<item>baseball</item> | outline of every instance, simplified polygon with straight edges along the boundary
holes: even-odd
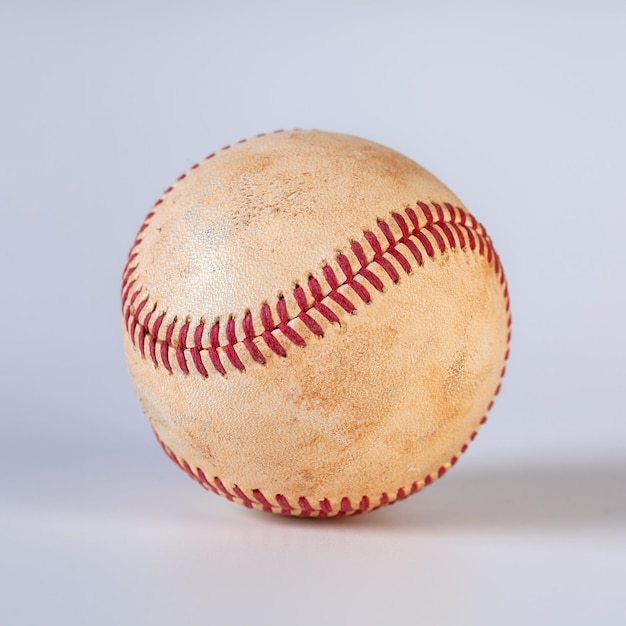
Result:
[[[414,161],[382,145],[352,136],[325,132],[293,130],[262,135],[222,148],[197,164],[167,189],[147,216],[131,249],[123,275],[122,298],[123,343],[132,383],[158,439],[168,456],[206,489],[253,509],[300,517],[330,517],[366,512],[414,494],[446,473],[456,463],[485,420],[504,374],[510,336],[509,298],[502,266],[486,231],[451,190]]]

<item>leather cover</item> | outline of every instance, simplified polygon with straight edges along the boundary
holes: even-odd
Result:
[[[501,266],[487,233],[449,189],[416,163],[389,148],[355,137],[316,131],[289,131],[260,136],[225,148],[196,165],[167,190],[146,219],[131,250],[123,279],[123,340],[132,383],[162,445],[171,458],[208,489],[253,508],[294,515],[329,516],[368,510],[415,492],[447,471],[476,433],[499,387],[508,351],[510,320],[508,294]]]

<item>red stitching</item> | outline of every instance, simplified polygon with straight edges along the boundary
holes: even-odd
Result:
[[[163,441],[154,429],[154,433],[159,443],[169,458],[193,479],[206,489],[227,499],[261,511],[289,516],[324,518],[334,516],[338,517],[362,514],[405,499],[421,490],[446,474],[449,469],[456,464],[460,457],[467,449],[470,441],[475,438],[481,425],[485,423],[487,417],[483,417],[476,431],[472,433],[470,440],[464,443],[459,452],[451,457],[450,461],[437,470],[412,483],[409,488],[401,487],[397,489],[393,498],[386,492],[381,493],[378,499],[378,504],[374,505],[371,496],[363,495],[356,505],[347,497],[341,497],[337,510],[333,508],[329,498],[322,498],[315,507],[306,497],[302,496],[290,501],[284,494],[276,494],[273,498],[265,495],[260,489],[254,488],[249,495],[235,483],[228,488],[219,477],[214,476],[211,483],[204,470],[198,467],[193,469],[187,461],[177,456]]]
[[[272,507],[271,503],[267,500],[260,490],[254,488],[253,493],[254,498],[262,505],[262,510],[266,512],[272,512]]]
[[[219,346],[219,322],[216,322],[211,328],[209,336],[210,336],[210,346],[208,349],[210,359],[213,366],[217,371],[224,375],[226,372],[222,364],[217,350]]]
[[[226,355],[233,366],[239,370],[245,370],[245,367],[235,350],[235,344],[237,344],[237,340],[235,330],[235,322],[233,318],[229,318],[226,327],[226,333],[227,343],[222,346]]]
[[[309,276],[305,287],[296,285],[290,294],[300,311],[290,318],[286,299],[280,295],[273,308],[267,303],[261,305],[260,316],[263,332],[256,334],[252,315],[248,310],[238,325],[234,316],[228,318],[225,328],[225,341],[221,342],[219,319],[210,329],[209,347],[205,347],[201,341],[206,326],[202,319],[193,330],[193,346],[188,345],[187,338],[191,327],[188,319],[178,330],[176,345],[172,343],[177,320],[169,322],[164,338],[158,336],[166,313],[159,314],[151,329],[150,323],[157,304],[140,319],[149,301],[148,294],[136,305],[143,288],[137,286],[136,273],[141,237],[137,237],[131,249],[123,274],[122,298],[125,323],[133,344],[137,344],[142,355],[145,359],[145,340],[149,341],[149,354],[155,367],[163,366],[168,372],[173,372],[170,347],[175,355],[175,362],[182,373],[190,374],[190,363],[201,376],[209,375],[203,355],[207,353],[213,369],[223,375],[227,373],[222,357],[234,368],[243,372],[245,365],[235,346],[242,345],[255,363],[266,364],[266,358],[259,346],[260,341],[272,352],[283,357],[288,354],[277,333],[290,343],[300,347],[306,345],[306,338],[291,325],[297,318],[312,335],[323,336],[324,329],[311,313],[315,311],[330,323],[340,324],[340,317],[329,305],[332,301],[347,313],[355,313],[357,306],[343,287],[348,288],[364,303],[371,302],[371,293],[363,281],[379,292],[384,291],[384,281],[371,268],[379,266],[392,282],[400,280],[399,268],[409,275],[415,263],[423,265],[424,255],[432,257],[451,248],[468,248],[485,257],[501,280],[509,312],[508,290],[500,261],[484,228],[462,208],[451,205],[418,201],[415,208],[406,207],[404,213],[392,212],[389,221],[378,219],[377,226],[386,245],[369,229],[362,236],[374,255],[370,259],[359,241],[351,241],[350,250],[358,264],[355,268],[346,252],[337,254],[334,261],[343,275],[340,280],[332,264],[322,267],[322,275],[329,289],[326,294],[317,277]],[[144,231],[155,214],[154,208],[148,215],[139,232]],[[400,230],[399,238],[393,233],[392,223]],[[237,326],[241,329],[242,340],[237,338]],[[274,308],[279,322],[275,323]]]
[[[299,346],[304,346],[305,342],[304,338],[287,324],[290,320],[288,314],[286,301],[282,298],[280,298],[277,303],[277,311],[279,315],[280,321],[278,328],[291,342]]]
[[[324,298],[322,289],[317,279],[310,277],[308,285],[314,299],[313,306],[323,317],[332,323],[340,323],[340,319],[336,313],[321,301]]]
[[[189,322],[186,322],[181,328],[179,334],[179,344],[176,349],[176,355],[179,366],[184,373],[188,374],[189,370],[186,361],[184,352],[186,349],[186,340],[187,334],[189,327]]]

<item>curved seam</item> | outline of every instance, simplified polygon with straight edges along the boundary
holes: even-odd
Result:
[[[194,470],[188,462],[175,454],[163,441],[155,429],[153,431],[160,445],[170,459],[205,489],[225,498],[243,505],[247,508],[289,516],[308,517],[339,517],[349,515],[356,515],[390,505],[422,490],[446,474],[449,469],[453,467],[477,435],[481,427],[488,420],[485,416],[458,452],[436,470],[415,481],[409,487],[400,487],[393,493],[382,492],[376,501],[366,494],[359,499],[358,504],[346,496],[339,498],[340,502],[339,507],[334,508],[327,496],[311,505],[310,498],[303,496],[291,500],[282,493],[267,497],[259,488],[246,492],[234,483],[228,489],[220,477],[214,476],[209,479],[204,471],[197,466]]]
[[[122,303],[126,328],[133,344],[146,359],[146,341],[149,355],[156,367],[162,366],[171,374],[176,365],[185,374],[190,374],[190,365],[203,376],[209,376],[208,366],[221,374],[226,374],[225,364],[241,371],[246,368],[235,347],[243,348],[248,357],[262,365],[267,361],[264,352],[286,356],[287,352],[273,332],[280,331],[282,339],[300,346],[307,345],[302,332],[320,336],[325,331],[312,314],[325,324],[342,323],[339,314],[356,313],[358,300],[368,304],[371,299],[370,290],[383,291],[385,286],[379,274],[395,283],[400,279],[398,267],[408,274],[417,266],[423,265],[425,259],[452,248],[476,250],[491,263],[504,288],[508,308],[508,295],[502,267],[484,228],[466,211],[449,203],[418,202],[416,206],[424,221],[422,225],[415,209],[406,206],[403,214],[391,212],[391,221],[378,220],[379,237],[372,230],[364,231],[363,238],[370,248],[369,255],[359,241],[352,241],[350,249],[335,256],[335,270],[330,263],[324,266],[319,279],[311,274],[306,284],[309,294],[298,284],[292,291],[291,314],[284,298],[279,298],[272,309],[266,302],[258,310],[263,331],[256,332],[250,309],[240,321],[239,340],[234,316],[229,316],[225,324],[218,319],[207,331],[203,318],[190,330],[191,319],[187,317],[181,325],[177,316],[166,326],[163,339],[158,337],[168,312],[156,314],[158,304],[154,302],[141,322],[140,316],[151,299],[141,286],[137,287],[133,276],[139,265],[139,247],[143,233],[155,213],[154,209],[148,214],[131,249],[123,278]],[[356,298],[349,298],[341,287],[350,287]],[[294,329],[293,322],[300,321],[301,333]],[[384,239],[386,246],[381,246],[380,237]],[[209,363],[204,361],[203,356],[208,356]],[[446,220],[444,206],[449,215]],[[189,336],[194,339],[189,346]],[[404,252],[398,248],[402,243]]]

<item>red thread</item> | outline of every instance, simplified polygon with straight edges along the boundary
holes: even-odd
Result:
[[[420,242],[423,246],[428,256],[431,257],[435,255],[435,252],[429,239],[423,231],[419,231],[415,236]]]
[[[194,346],[190,350],[191,355],[195,366],[198,372],[204,377],[208,377],[208,372],[203,362],[200,349]]]
[[[394,283],[398,282],[400,277],[394,265],[387,259],[382,255],[377,255],[374,260],[383,268]]]
[[[340,509],[338,513],[338,516],[340,516],[348,514],[354,511],[354,510],[348,497],[343,497],[340,503]]]
[[[141,289],[137,289],[133,294],[130,299],[129,304],[129,308],[132,308],[135,302],[141,291]]]
[[[446,245],[443,238],[436,225],[430,224],[425,227],[425,230],[432,234],[439,248],[442,253],[446,250]]]
[[[332,291],[329,295],[330,298],[340,306],[348,313],[354,313],[356,310],[356,306],[341,293],[337,291]]]
[[[288,325],[290,321],[286,302],[284,298],[280,298],[277,303],[277,310],[280,320],[281,320],[277,328],[293,343],[299,346],[304,346],[305,342],[304,338],[292,328]]]
[[[270,307],[267,303],[262,305],[261,312],[261,320],[265,330],[262,334],[262,336],[266,344],[272,351],[281,356],[286,356],[286,350],[275,337],[272,333],[273,329],[275,328]]]
[[[138,321],[138,319],[143,309],[147,303],[150,296],[146,296],[146,297],[139,305],[134,315],[134,324],[136,325]],[[131,339],[133,334],[134,333],[131,333]]]
[[[154,326],[152,330],[150,344],[150,352],[151,358],[155,367],[158,367],[158,363],[156,355],[156,344],[160,328],[165,317],[165,315],[163,312],[156,320]]]
[[[331,266],[327,265],[323,267],[322,271],[325,278],[331,288],[331,292],[327,296],[341,306],[347,313],[352,313],[357,309],[343,294],[338,291],[340,284],[334,271]]]
[[[378,239],[373,232],[369,231],[365,231],[363,234],[365,238],[374,252],[375,256],[379,256],[383,253],[381,244]]]
[[[311,314],[314,309],[330,324],[341,324],[340,317],[329,304],[334,303],[347,313],[354,313],[357,308],[344,286],[365,303],[371,301],[370,286],[382,293],[386,287],[380,276],[371,269],[376,263],[394,283],[401,277],[395,263],[407,273],[411,273],[413,261],[422,266],[425,256],[436,256],[434,242],[439,253],[455,247],[474,249],[492,265],[503,287],[510,326],[508,289],[500,261],[484,228],[465,210],[447,203],[442,204],[419,201],[416,205],[420,214],[412,207],[405,208],[403,212],[391,212],[389,221],[378,219],[377,226],[386,243],[385,249],[374,232],[367,230],[363,234],[374,256],[370,259],[360,242],[352,241],[349,246],[358,264],[355,268],[348,256],[340,252],[334,259],[343,276],[341,280],[331,265],[325,265],[321,271],[329,289],[325,292],[317,278],[310,275],[305,288],[297,284],[291,293],[299,309],[294,318],[290,317],[286,299],[280,296],[275,304],[279,322],[275,325],[271,306],[265,302],[260,308],[260,318],[263,330],[259,335],[254,328],[252,315],[248,310],[239,324],[241,340],[237,338],[237,325],[234,317],[230,317],[225,328],[226,343],[221,344],[219,338],[220,327],[218,321],[210,328],[208,348],[202,345],[204,322],[200,321],[193,330],[193,346],[186,345],[191,323],[187,322],[178,330],[175,345],[173,339],[176,322],[169,324],[164,340],[158,336],[165,314],[160,314],[150,327],[156,304],[142,321],[141,316],[150,301],[148,295],[137,305],[139,295],[144,289],[136,287],[137,279],[135,275],[140,259],[141,234],[146,230],[155,213],[154,208],[147,216],[132,247],[123,273],[122,298],[125,323],[132,342],[137,346],[144,359],[147,351],[155,367],[161,365],[169,372],[173,371],[169,349],[174,351],[179,372],[188,375],[190,361],[201,376],[209,375],[203,355],[207,352],[213,370],[225,375],[224,354],[227,363],[242,372],[246,367],[236,346],[242,344],[253,361],[265,365],[266,359],[258,344],[261,340],[275,355],[286,356],[288,351],[274,333],[277,329],[287,342],[301,347],[306,345],[306,338],[291,325],[296,317],[312,335],[322,336],[325,330]],[[402,235],[396,238],[391,227],[393,222]],[[162,203],[162,198],[155,203],[155,207]]]
[[[214,480],[215,484],[221,495],[224,495],[229,501],[233,501],[234,498],[232,494],[227,490],[219,477],[214,477]]]
[[[343,272],[345,277],[345,284],[352,288],[362,301],[367,302],[371,300],[370,294],[365,287],[355,280],[352,268],[348,259],[344,254],[339,254],[336,258],[336,260]]]
[[[172,373],[172,368],[170,364],[168,351],[170,346],[172,345],[172,337],[176,321],[172,321],[168,327],[166,333],[166,340],[161,343],[161,360],[164,366],[168,372]]]
[[[186,348],[186,340],[187,334],[189,327],[189,321],[181,327],[179,334],[179,344],[176,350],[176,355],[179,366],[184,373],[188,374],[189,370],[186,361],[184,352]]]
[[[395,258],[395,259],[400,265],[407,274],[411,271],[411,266],[409,262],[403,254],[399,251],[397,247],[389,249],[389,254]]]
[[[445,221],[445,216],[442,208],[438,203],[432,202],[431,204],[435,209],[437,213],[437,215],[438,221],[443,222]]]
[[[466,231],[469,243],[469,246],[472,251],[474,251],[476,247],[476,239],[474,235],[474,233],[472,229],[467,228]]]
[[[361,268],[365,268],[369,263],[364,250],[361,244],[357,241],[353,241],[350,247],[352,251],[355,255],[360,264]]]
[[[321,301],[324,296],[319,282],[313,277],[311,277],[308,282],[309,289],[314,299],[313,306],[323,317],[332,323],[341,323],[336,313]]]
[[[261,306],[261,321],[266,331],[271,331],[274,329],[274,325],[271,312],[270,306],[266,303]]]
[[[322,270],[324,276],[326,280],[331,288],[334,292],[339,286],[339,282],[333,269],[329,265],[325,265]]]
[[[434,220],[430,208],[425,202],[421,201],[417,202],[417,204],[422,210],[423,213],[426,220],[426,224],[431,224]]]
[[[396,245],[396,241],[394,236],[388,223],[382,220],[377,222],[379,228],[387,240],[389,247],[392,248]]]
[[[240,370],[245,370],[245,366],[239,357],[234,347],[237,341],[235,330],[235,323],[233,318],[229,318],[226,327],[226,334],[227,342],[223,347],[225,353],[234,367]]]
[[[400,229],[403,237],[408,237],[410,233],[409,228],[404,218],[399,213],[393,212],[391,215],[392,219],[396,222]]]
[[[427,486],[445,474],[447,470],[447,466],[441,466],[435,474],[428,474],[420,481],[414,481],[407,490],[403,487],[398,488],[392,500],[386,492],[380,494],[378,505],[372,506],[371,496],[363,495],[356,506],[348,497],[341,498],[337,509],[333,509],[331,502],[327,497],[320,500],[317,508],[304,496],[299,497],[295,506],[282,493],[274,496],[275,504],[258,488],[252,490],[250,496],[237,485],[233,483],[229,489],[219,477],[213,477],[213,484],[208,479],[204,470],[196,467],[195,472],[187,461],[178,457],[161,439],[158,433],[154,431],[157,440],[169,458],[193,479],[206,489],[229,500],[238,502],[248,508],[255,508],[267,512],[273,512],[290,516],[327,518],[334,515],[338,517],[349,515],[357,515],[405,499],[421,490],[420,484]],[[460,455],[466,451],[468,446],[466,442],[458,454],[454,455],[450,460],[448,465],[453,466],[457,461]],[[474,431],[472,439],[477,435]]]
[[[455,248],[457,244],[453,234],[448,224],[442,222],[438,225],[444,233],[447,239],[450,248]]]
[[[196,473],[198,481],[202,486],[211,491],[217,495],[220,495],[216,488],[209,482],[201,468],[196,468]]]
[[[448,225],[456,232],[456,233],[459,240],[459,245],[461,248],[465,248],[466,244],[465,239],[462,228],[457,224],[453,222]]]
[[[415,243],[408,237],[404,237],[398,241],[407,247],[410,251],[418,264],[419,265],[423,265],[423,257],[419,249]]]
[[[367,270],[368,261],[364,250],[360,243],[353,241],[351,245],[351,249],[357,258],[361,266],[358,273],[362,276],[376,289],[381,292],[384,290],[384,285],[381,279],[368,269]]]
[[[297,316],[314,335],[323,335],[323,330],[319,323],[314,320],[308,313],[302,312]]]
[[[253,504],[252,500],[248,498],[244,492],[236,485],[232,487],[234,493],[242,502],[242,504],[248,508],[253,508]]]
[[[243,342],[246,348],[256,362],[263,364],[266,362],[265,358],[258,347],[254,342],[255,334],[251,312],[247,311],[242,322],[243,331],[246,336]]]
[[[329,500],[326,498],[319,502],[320,508],[318,517],[328,517],[332,512],[332,506]]]
[[[353,271],[349,261],[344,254],[340,253],[336,258],[337,263],[344,274],[345,278],[348,282],[352,279],[353,275]]]
[[[204,331],[204,322],[201,321],[196,328],[194,332],[194,345],[190,350],[194,364],[198,372],[204,377],[208,376],[208,373],[203,363],[201,354],[202,348],[202,338]]]
[[[360,297],[362,301],[367,303],[371,301],[371,297],[369,293],[365,287],[355,280],[351,280],[346,284],[355,291],[356,294]]]
[[[186,460],[183,460],[179,459],[179,464],[181,467],[192,479],[197,480],[197,478],[194,473],[192,469]]]
[[[255,337],[255,333],[254,329],[252,315],[248,310],[245,315],[242,322],[242,326],[245,336],[252,341]]]
[[[283,515],[290,515],[292,510],[294,510],[285,497],[280,494],[276,494],[276,500],[281,508],[280,513]]]
[[[145,338],[147,334],[146,330],[149,326],[150,320],[153,312],[151,310],[146,316],[144,322],[140,327],[139,336],[138,340],[140,351],[142,358],[146,358],[145,349]]]
[[[284,347],[274,336],[270,331],[265,331],[262,336],[266,344],[272,351],[280,356],[286,357],[287,353]]]
[[[300,497],[298,500],[298,504],[301,510],[299,517],[308,517],[314,512],[313,508],[305,497]]]
[[[209,334],[210,346],[208,349],[210,359],[213,366],[217,371],[223,375],[227,373],[226,372],[217,351],[220,346],[219,343],[219,322],[215,322],[211,329]]]
[[[265,497],[260,490],[254,488],[253,493],[254,498],[262,505],[262,510],[266,512],[272,512],[272,506],[268,500]]]

